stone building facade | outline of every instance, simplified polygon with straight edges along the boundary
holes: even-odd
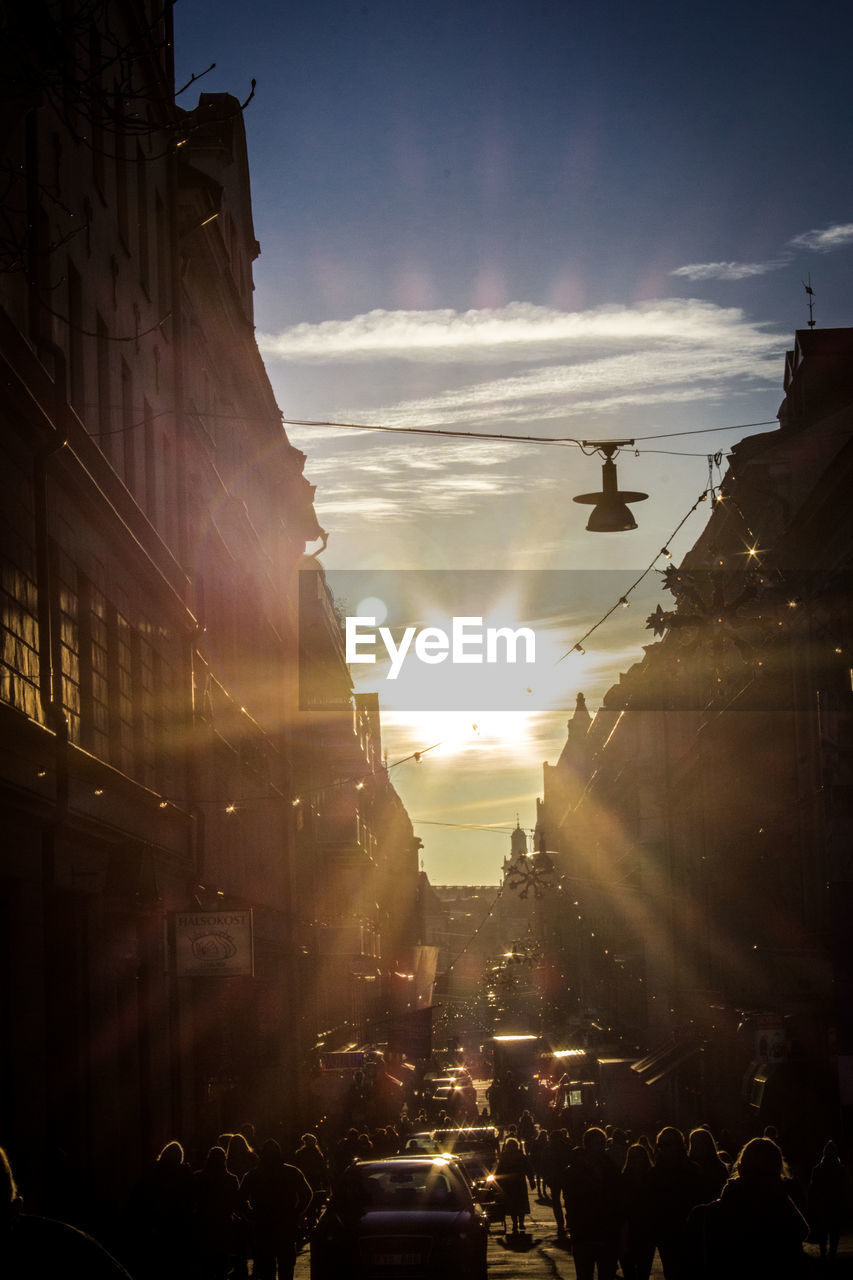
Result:
[[[120,1200],[140,1168],[171,1137],[204,1147],[222,1131],[252,1119],[262,1129],[297,1122],[299,1064],[322,1028],[312,995],[320,954],[310,921],[332,921],[340,865],[329,863],[320,905],[300,900],[305,859],[317,850],[300,832],[298,797],[312,771],[320,802],[354,773],[383,774],[363,728],[376,709],[355,708],[348,684],[331,736],[300,703],[299,572],[317,570],[309,551],[323,542],[301,453],[289,442],[254,338],[251,267],[260,250],[254,235],[241,104],[227,94],[204,94],[189,112],[174,105],[171,7],[146,0],[64,4],[36,2],[6,5],[1,46],[4,216],[0,230],[0,738],[0,1006],[4,1030],[0,1064],[0,1135],[27,1186],[38,1188],[50,1153],[62,1151],[93,1190]],[[383,922],[394,965],[405,943],[416,943],[417,854],[407,817],[385,778],[385,826],[354,872],[360,881],[381,866],[385,886],[370,898],[377,939]],[[331,986],[352,981],[352,956],[337,959]],[[387,969],[378,940],[370,953],[380,973]]]

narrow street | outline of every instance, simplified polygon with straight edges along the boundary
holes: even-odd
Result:
[[[528,1221],[528,1231],[516,1241],[512,1236],[504,1236],[498,1223],[493,1225],[490,1233],[488,1257],[489,1280],[513,1280],[516,1276],[530,1280],[575,1280],[575,1270],[570,1253],[566,1248],[558,1246],[553,1215],[549,1204],[539,1203],[534,1192],[531,1196],[531,1215]],[[306,1247],[298,1256],[295,1271],[295,1280],[308,1280],[310,1270],[309,1251]],[[652,1276],[653,1280],[662,1280],[663,1273],[656,1255]]]
[[[576,1280],[576,1274],[570,1251],[558,1245],[550,1205],[538,1202],[532,1193],[528,1230],[516,1243],[511,1236],[504,1236],[498,1223],[490,1231],[488,1258],[488,1280]],[[853,1235],[845,1234],[842,1238],[837,1261],[831,1274],[837,1277],[853,1276]],[[297,1258],[294,1280],[309,1280],[310,1268],[309,1251],[306,1246]],[[808,1260],[807,1276],[826,1274],[820,1267],[816,1245],[806,1244],[805,1249]],[[650,1280],[663,1280],[663,1271],[656,1253]]]

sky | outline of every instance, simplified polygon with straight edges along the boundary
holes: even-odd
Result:
[[[727,449],[775,418],[782,396],[784,353],[809,320],[807,282],[820,328],[852,324],[853,230],[849,4],[758,0],[702,6],[542,0],[312,0],[312,4],[179,0],[175,7],[176,85],[202,74],[178,99],[191,109],[200,90],[253,98],[244,109],[259,257],[255,264],[255,319],[259,344],[285,421],[369,425],[402,431],[287,425],[288,436],[306,455],[320,522],[330,535],[321,559],[344,610],[383,619],[395,636],[464,613],[534,630],[540,645],[527,707],[494,688],[474,693],[449,656],[426,698],[389,679],[389,661],[352,664],[357,688],[379,690],[390,773],[424,843],[423,864],[433,883],[496,883],[515,822],[532,829],[544,761],[556,762],[578,691],[592,710],[653,639],[644,621],[658,601],[670,607],[656,571],[693,545],[708,516],[699,494],[720,479]],[[601,487],[601,457],[576,441],[633,440],[616,457],[620,486],[650,495],[633,508],[637,530],[602,534],[584,530],[589,510],[570,499]],[[563,440],[556,443],[404,433],[416,429]]]

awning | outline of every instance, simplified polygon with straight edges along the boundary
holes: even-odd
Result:
[[[647,1056],[632,1064],[632,1068],[646,1084],[652,1085],[669,1075],[685,1062],[703,1049],[705,1041],[697,1035],[687,1037],[674,1037]]]

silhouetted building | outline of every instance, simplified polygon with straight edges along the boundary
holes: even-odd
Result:
[[[207,1146],[220,1131],[251,1119],[263,1126],[285,1121],[298,1102],[298,1066],[319,1031],[312,1015],[313,951],[305,946],[299,858],[305,854],[295,801],[307,772],[324,788],[364,768],[377,782],[370,802],[381,844],[329,857],[323,924],[338,927],[327,901],[345,863],[363,896],[365,880],[380,878],[369,914],[348,903],[343,924],[386,931],[394,965],[406,939],[416,943],[417,858],[407,819],[362,731],[379,740],[376,708],[354,705],[345,679],[339,738],[329,745],[299,703],[299,571],[317,568],[304,549],[321,538],[301,453],[289,443],[254,337],[251,267],[256,255],[241,104],[227,94],[203,94],[194,111],[174,103],[171,8],[149,0],[110,0],[103,6],[15,1],[4,8],[0,114],[5,142],[0,250],[0,467],[4,492],[0,546],[0,924],[0,1015],[0,1129],[24,1181],[35,1187],[47,1152],[60,1150],[108,1195],[121,1197],[140,1166],[170,1137]],[[331,801],[314,806],[328,824],[340,820]]]
[[[566,794],[547,773],[544,812],[576,919],[559,935],[568,978],[582,1005],[614,1026],[638,1029],[653,1055],[637,1068],[644,1079],[669,1078],[685,1118],[769,1120],[781,1125],[793,1144],[826,1136],[840,1100],[848,1109],[852,1037],[849,1011],[852,969],[849,937],[851,812],[850,808],[853,520],[849,495],[853,457],[853,329],[798,332],[787,362],[779,429],[744,439],[733,451],[706,528],[681,565],[662,575],[674,603],[650,616],[649,625],[661,639],[612,688],[584,737],[584,765]]]

